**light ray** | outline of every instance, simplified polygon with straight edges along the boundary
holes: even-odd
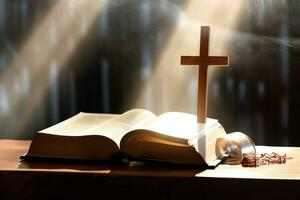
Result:
[[[97,17],[105,1],[99,0],[59,0],[53,6],[42,22],[35,28],[25,44],[14,60],[9,66],[6,71],[1,77],[0,84],[4,89],[5,97],[2,101],[3,106],[6,110],[6,101],[8,101],[11,109],[9,113],[5,112],[0,112],[0,118],[3,123],[13,116],[17,120],[16,129],[21,129],[27,122],[31,115],[35,110],[48,90],[50,82],[48,74],[50,64],[53,59],[56,61],[58,73],[65,65],[72,55],[77,46],[85,35]],[[19,74],[23,74],[26,83],[25,87],[31,86],[30,92],[21,93],[17,92],[13,89],[15,80],[20,79]],[[25,100],[26,102],[26,107],[21,107]],[[68,10],[71,5],[71,12],[67,12]],[[23,69],[26,72],[20,73]],[[21,66],[26,66],[26,68],[20,67]]]
[[[159,91],[162,80],[168,80],[169,84],[168,94],[164,94],[170,98],[168,98],[171,110],[182,111],[194,113],[196,112],[196,105],[189,104],[193,98],[197,98],[197,90],[189,92],[185,97],[182,95],[184,91],[188,90],[188,85],[194,85],[197,81],[197,67],[184,67],[180,66],[180,57],[183,55],[198,55],[200,39],[200,26],[205,25],[209,25],[211,28],[210,55],[226,55],[226,42],[228,39],[232,29],[238,21],[238,16],[243,0],[237,0],[221,1],[213,0],[202,0],[200,1],[189,1],[189,3],[185,9],[180,12],[177,26],[167,42],[162,54],[154,64],[155,71],[144,87],[147,88],[150,83],[154,89],[152,96],[153,104],[153,111],[158,114],[163,112],[166,110],[160,106],[162,98]],[[142,97],[136,101],[136,105],[142,105]],[[213,73],[209,73],[210,78]]]

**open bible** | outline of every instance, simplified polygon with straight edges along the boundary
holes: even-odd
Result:
[[[144,160],[154,160],[172,163],[211,166],[216,165],[216,160],[222,156],[216,145],[217,139],[226,135],[224,128],[214,119],[208,119],[205,124],[199,124],[195,115],[177,112],[170,112],[157,116],[149,111],[141,109],[132,109],[120,115],[108,114],[80,113],[60,123],[38,132],[32,142],[27,154],[22,158],[54,158],[88,160],[110,160],[117,154],[126,156],[131,159]]]

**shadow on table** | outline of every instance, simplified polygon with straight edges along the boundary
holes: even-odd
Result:
[[[93,162],[69,160],[52,160],[43,159],[39,160],[20,161],[21,162],[18,168],[21,169],[26,169],[34,171],[43,171],[66,172],[88,173],[103,174],[117,175],[142,176],[164,176],[187,177],[193,177],[197,174],[205,170],[205,168],[197,166],[183,165],[179,165],[166,163],[144,162],[133,161],[127,162],[121,162],[101,161]]]

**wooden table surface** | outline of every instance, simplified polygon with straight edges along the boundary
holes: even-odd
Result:
[[[249,193],[253,188],[259,192],[265,192],[265,196],[277,198],[281,195],[285,196],[287,192],[292,193],[296,192],[300,185],[300,147],[258,147],[258,152],[275,152],[281,154],[287,153],[287,156],[292,158],[288,160],[286,164],[275,164],[253,168],[245,168],[240,165],[230,165],[222,164],[213,170],[206,170],[194,168],[187,168],[167,166],[147,166],[136,163],[128,166],[89,164],[38,162],[20,162],[19,157],[27,152],[31,141],[4,140],[0,140],[0,199],[8,198],[13,194],[23,198],[26,197],[31,198],[35,195],[41,195],[41,190],[51,192],[53,198],[57,197],[53,191],[56,191],[61,194],[65,191],[69,191],[68,195],[73,194],[86,188],[89,190],[95,189],[99,193],[99,188],[103,188],[101,194],[107,197],[111,195],[119,195],[125,192],[131,191],[131,193],[142,195],[148,193],[147,197],[151,197],[157,192],[165,197],[169,197],[173,200],[173,193],[180,197],[187,194],[192,195],[205,194],[203,198],[210,198],[210,194],[217,196],[222,196],[232,190],[236,193],[240,193],[245,194],[247,191],[249,199],[256,198],[256,193]],[[271,190],[274,188],[280,190],[280,192],[273,194]],[[114,193],[115,188],[120,192]],[[90,191],[90,195],[95,194]],[[215,189],[218,193],[214,193]]]

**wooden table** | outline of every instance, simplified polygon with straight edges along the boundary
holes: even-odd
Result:
[[[185,199],[190,198],[205,199],[230,197],[231,198],[244,197],[240,199],[260,199],[264,196],[270,198],[284,198],[292,196],[296,199],[300,197],[298,193],[300,186],[300,148],[296,147],[258,147],[259,151],[269,152],[274,151],[281,154],[286,153],[290,157],[294,157],[285,164],[277,164],[255,168],[244,168],[239,165],[230,165],[222,164],[214,170],[205,170],[194,168],[185,168],[172,166],[142,165],[139,163],[133,163],[129,166],[111,165],[64,163],[28,162],[20,162],[19,156],[27,152],[31,141],[0,140],[0,199],[42,199],[80,198],[85,199],[97,196],[105,199],[120,198],[124,199],[129,196],[132,199],[157,199],[157,197],[164,199]]]

